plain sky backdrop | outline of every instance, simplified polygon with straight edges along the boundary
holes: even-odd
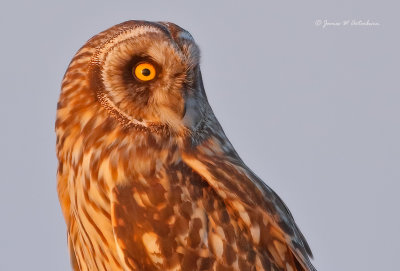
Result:
[[[0,109],[0,168],[1,175],[0,198],[0,271],[41,271],[70,270],[66,239],[66,230],[56,194],[56,166],[54,121],[61,80],[69,62],[77,50],[90,37],[115,24],[131,19],[160,20],[171,21],[190,31],[202,50],[202,73],[209,100],[228,136],[246,163],[284,199],[310,244],[315,256],[314,264],[320,271],[399,270],[400,236],[400,76],[399,4],[394,1],[273,1],[132,1],[2,1],[0,5],[0,80],[1,84]],[[354,19],[379,23],[379,26],[317,26],[319,20],[337,23]]]

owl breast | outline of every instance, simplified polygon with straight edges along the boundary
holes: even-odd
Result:
[[[153,151],[160,150],[153,156],[142,150],[139,144],[133,151],[128,148],[101,148],[109,150],[107,156],[94,150],[89,151],[82,156],[80,165],[70,172],[68,180],[72,214],[69,229],[72,256],[79,269],[92,271],[103,270],[212,270],[219,266],[236,270],[256,264],[258,252],[250,246],[242,245],[250,242],[252,236],[238,224],[235,216],[203,178],[182,162],[173,144],[167,151],[153,145]],[[129,167],[137,170],[126,170]],[[124,157],[130,159],[124,162]]]
[[[113,189],[119,186],[124,187],[130,182],[135,189],[135,193],[130,196],[143,208],[149,208],[163,199],[170,200],[171,188],[175,181],[168,176],[170,164],[175,164],[178,158],[176,145],[166,141],[158,140],[153,136],[142,133],[132,136],[116,129],[119,139],[115,138],[115,134],[105,137],[100,137],[88,144],[89,140],[83,140],[79,133],[69,133],[70,140],[64,143],[59,154],[68,158],[60,161],[58,173],[58,187],[61,203],[67,222],[69,243],[72,263],[76,266],[76,270],[126,270],[126,264],[120,253],[123,248],[116,243],[116,238],[113,227],[113,212],[112,199]],[[102,134],[104,133],[94,130],[92,134]],[[136,215],[143,224],[147,218],[143,219]],[[106,128],[100,125],[97,129],[102,130]],[[135,216],[134,211],[126,216]],[[162,189],[167,195],[160,195]],[[160,144],[155,144],[156,140]]]

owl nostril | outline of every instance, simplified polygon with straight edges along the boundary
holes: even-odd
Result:
[[[181,118],[183,119],[185,117],[187,108],[187,104],[185,103],[184,102],[184,106]]]

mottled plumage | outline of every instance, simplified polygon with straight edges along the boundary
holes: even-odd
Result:
[[[190,34],[174,24],[139,21],[129,21],[113,27],[93,37],[77,53],[71,62],[63,80],[56,121],[58,168],[58,192],[67,227],[72,266],[76,271],[121,270],[314,270],[309,260],[311,253],[306,241],[296,225],[292,216],[280,198],[243,163],[228,140],[209,106],[203,86],[199,65],[199,50]],[[147,69],[137,70],[141,62]],[[155,77],[146,81],[149,74]]]

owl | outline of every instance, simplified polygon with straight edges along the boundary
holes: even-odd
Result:
[[[67,236],[72,266],[75,271],[88,271],[187,270],[248,271],[253,270],[298,271],[315,270],[310,261],[312,253],[290,212],[279,196],[245,165],[225,135],[208,102],[202,81],[199,49],[189,32],[172,23],[164,22],[128,21],[112,27],[91,38],[76,54],[70,63],[62,82],[62,88],[57,108],[56,124],[58,169],[57,173],[59,198],[67,227]]]

